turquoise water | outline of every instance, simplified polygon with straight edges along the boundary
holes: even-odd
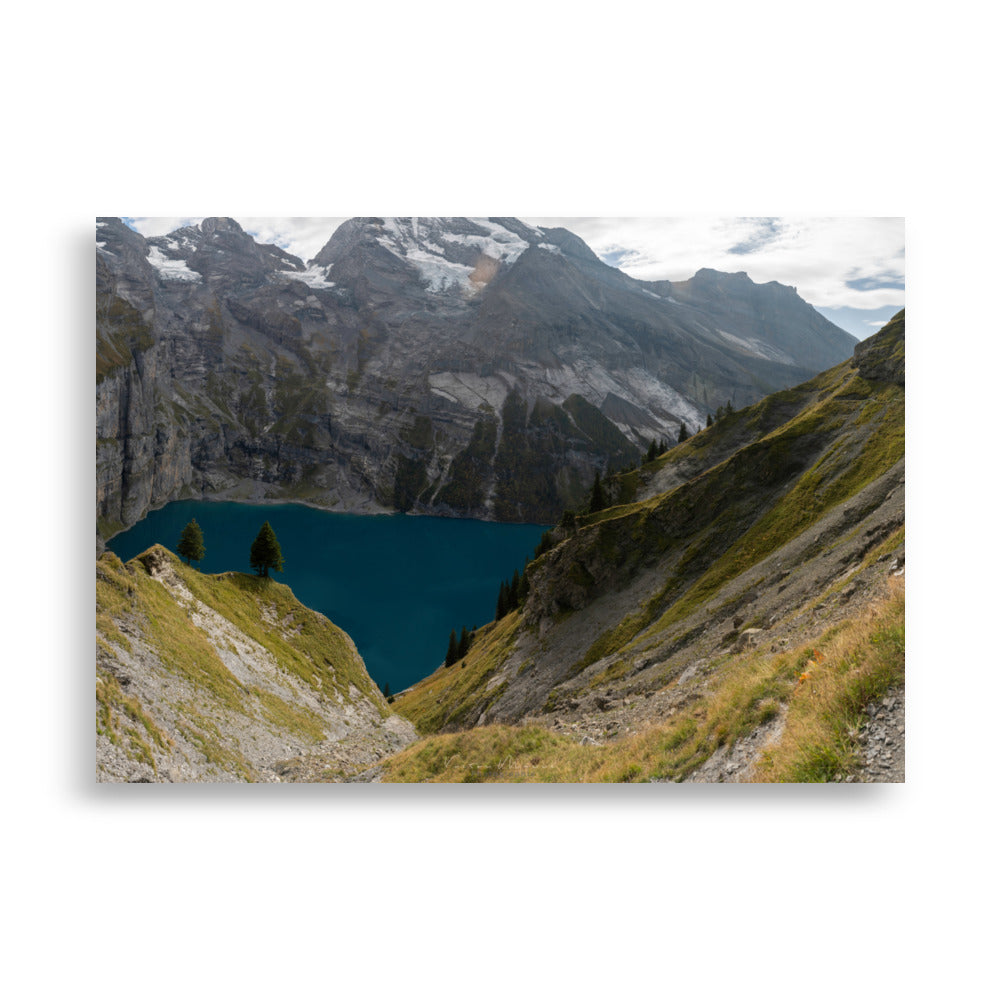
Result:
[[[500,582],[521,569],[539,541],[545,527],[401,515],[361,516],[331,513],[299,505],[257,505],[180,500],[152,513],[107,544],[109,549],[126,561],[158,542],[174,552],[184,526],[195,517],[204,535],[206,555],[197,568],[209,574],[235,570],[250,573],[249,549],[264,521],[269,521],[281,545],[285,571],[271,576],[290,586],[300,602],[320,612],[352,636],[374,681],[396,693],[432,672],[444,661],[450,630],[481,625],[493,619]]]

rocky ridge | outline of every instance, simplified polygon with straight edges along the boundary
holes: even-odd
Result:
[[[107,552],[97,562],[97,781],[102,782],[270,782],[307,780],[295,762],[321,752],[337,762],[342,771],[353,772],[406,745],[416,737],[412,725],[391,712],[349,638],[326,619],[299,604],[285,585],[233,573],[209,578],[188,567],[162,547],[155,546],[126,565]]]

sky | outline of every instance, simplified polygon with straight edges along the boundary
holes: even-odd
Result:
[[[873,333],[904,305],[904,219],[896,217],[632,217],[519,217],[530,225],[566,228],[578,235],[606,262],[641,280],[685,280],[703,267],[729,272],[745,271],[757,283],[776,281],[797,288],[799,294],[826,317],[861,340]],[[306,261],[316,255],[344,218],[233,217],[261,243],[273,243]],[[138,217],[125,220],[145,236],[159,235],[202,221],[197,217]]]

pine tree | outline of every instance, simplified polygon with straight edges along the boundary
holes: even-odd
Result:
[[[390,699],[391,695],[390,686],[388,682],[385,682],[383,686],[383,694],[386,699]]]
[[[518,570],[515,570],[509,585],[509,590],[512,608],[516,610],[520,604],[519,596],[520,588],[520,574]]]
[[[193,561],[199,561],[205,556],[205,550],[202,532],[196,520],[192,519],[183,530],[177,545],[177,550],[180,556],[186,560],[188,565]]]
[[[509,604],[509,593],[508,595],[509,585],[505,579],[501,584],[496,607],[496,620],[499,621],[507,614],[510,609]]]
[[[265,521],[251,547],[250,556],[250,566],[257,571],[258,575],[265,578],[269,577],[269,569],[274,569],[279,572],[283,571],[283,561],[280,546],[274,532],[269,523]]]
[[[681,422],[680,427],[678,438],[678,443],[684,442],[688,439],[689,435],[687,428],[685,423]]]
[[[527,600],[530,590],[527,570],[521,577],[517,598],[519,606],[523,606]]]
[[[713,426],[713,419],[712,414],[708,410],[706,420],[706,428]]]
[[[465,626],[463,626],[458,644],[456,659],[464,658],[468,652],[472,642],[472,635]]]
[[[445,666],[450,666],[459,658],[457,637],[454,628],[450,634],[448,648],[445,659]]]
[[[656,446],[656,441],[654,440],[650,442],[650,443],[646,453],[645,460],[647,463],[653,461],[657,457]]]
[[[599,472],[595,471],[594,483],[592,488],[589,505],[589,513],[595,513],[606,508],[607,504],[606,496],[601,483]]]

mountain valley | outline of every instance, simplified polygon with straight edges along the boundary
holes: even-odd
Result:
[[[97,221],[97,772],[99,781],[406,782],[530,781],[709,782],[903,780],[905,740],[905,313],[860,343],[826,321],[790,287],[704,269],[685,282],[640,282],[607,265],[568,230],[532,227],[514,219],[350,219],[309,263],[255,240],[232,219],[211,218],[164,236],[144,238],[117,218]],[[495,616],[429,675],[389,698],[373,681],[350,636],[275,581],[238,573],[201,573],[158,544],[123,563],[103,543],[174,499],[298,502],[335,511],[418,514],[551,525],[521,574],[502,586]]]
[[[285,587],[236,574],[203,576],[157,546],[124,566],[109,553],[98,562],[98,694],[99,772],[111,780],[472,781],[902,781],[905,544],[904,369],[905,318],[901,312],[878,335],[858,345],[852,358],[791,389],[727,415],[636,468],[605,477],[606,507],[565,512],[527,565],[519,605],[473,633],[469,651],[386,703],[347,638],[321,616],[300,607]],[[294,650],[310,615],[340,654],[329,655],[322,644]],[[178,615],[173,633],[204,662],[196,668],[162,629]],[[339,664],[354,672],[346,687]]]

